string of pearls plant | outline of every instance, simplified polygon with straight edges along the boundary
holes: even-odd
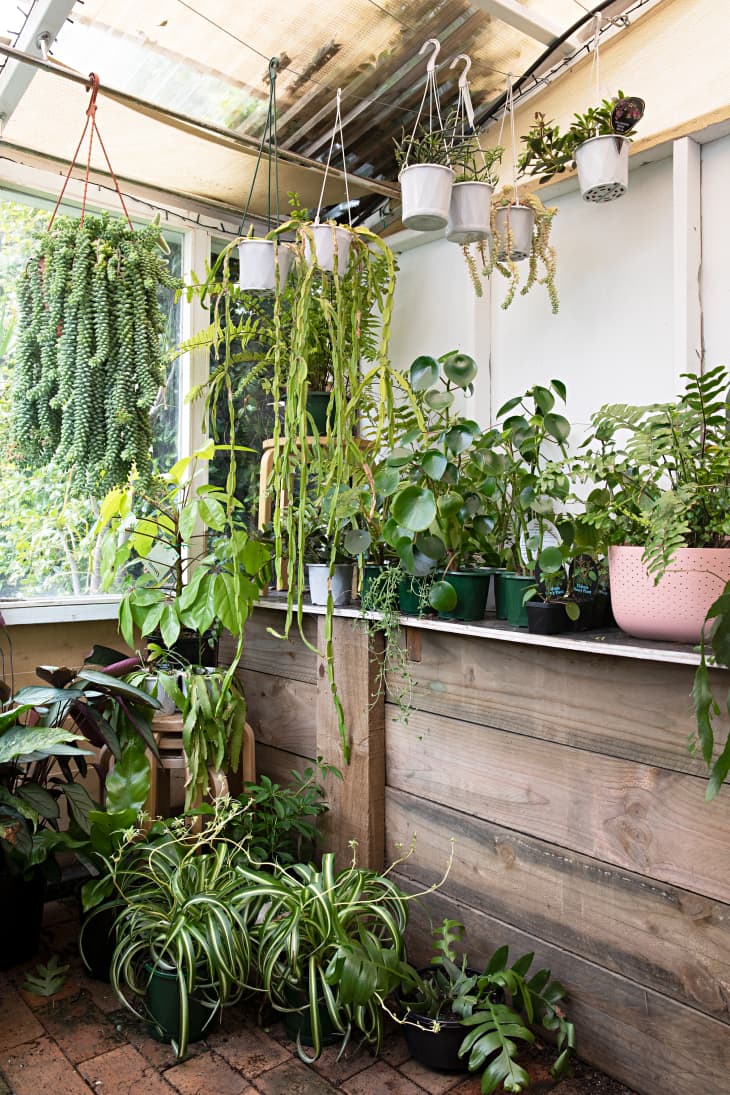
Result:
[[[96,497],[125,482],[133,468],[144,483],[151,475],[152,428],[149,415],[166,377],[162,336],[166,321],[158,300],[158,288],[179,289],[162,251],[159,227],[155,224],[133,230],[119,218],[86,216],[83,222],[65,216],[56,220],[52,231],[39,234],[37,249],[17,282],[19,334],[12,398],[14,440],[21,457],[31,466],[44,466],[54,460],[73,468],[76,482]]]

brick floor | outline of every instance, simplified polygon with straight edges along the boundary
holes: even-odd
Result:
[[[152,1039],[145,1025],[116,1001],[109,986],[86,978],[75,946],[75,914],[70,906],[55,902],[46,908],[42,953],[36,961],[45,960],[54,952],[71,966],[64,991],[49,1000],[21,996],[24,974],[35,962],[0,975],[0,1095],[164,1095],[349,1095],[479,1095],[480,1086],[478,1076],[435,1074],[410,1059],[399,1029],[387,1030],[379,1060],[354,1038],[341,1055],[339,1045],[326,1047],[319,1060],[310,1066],[301,1061],[281,1022],[258,1026],[258,1001],[228,1009],[202,1042],[191,1045],[186,1061],[176,1062],[170,1046]],[[626,1088],[577,1062],[575,1078],[557,1083],[549,1077],[550,1054],[538,1046],[521,1059],[532,1079],[531,1095],[588,1095],[599,1090],[604,1095],[633,1095]]]

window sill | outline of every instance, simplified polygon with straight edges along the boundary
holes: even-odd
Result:
[[[79,597],[44,599],[21,601],[0,601],[0,612],[7,626],[59,623],[71,623],[117,619],[120,596],[111,595],[85,598]]]

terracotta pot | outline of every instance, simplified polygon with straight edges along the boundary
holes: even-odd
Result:
[[[730,580],[730,548],[703,549],[699,548],[680,548],[659,583],[655,585],[653,575],[648,574],[642,561],[643,547],[615,546],[609,549],[609,572],[612,608],[617,625],[629,634],[639,638],[689,643],[699,642],[707,610],[722,591],[726,582]]]

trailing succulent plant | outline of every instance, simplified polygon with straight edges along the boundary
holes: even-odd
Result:
[[[19,336],[13,390],[13,418],[16,447],[30,466],[44,466],[54,459],[72,467],[79,483],[95,496],[125,482],[134,467],[144,481],[151,473],[152,430],[149,416],[165,377],[162,338],[165,321],[157,296],[159,287],[178,288],[160,247],[160,229],[154,224],[133,231],[125,222],[105,215],[57,219],[52,230],[39,234],[37,250],[18,280]]]

